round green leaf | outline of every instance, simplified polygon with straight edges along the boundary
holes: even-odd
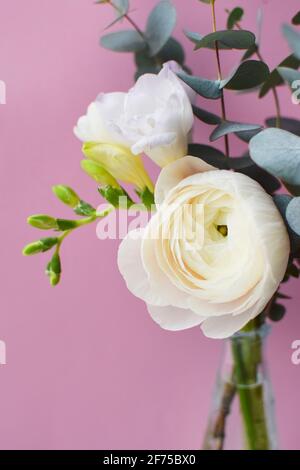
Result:
[[[284,67],[278,67],[278,69],[277,69],[283,80],[287,82],[292,89],[293,83],[294,82],[300,80],[300,72],[296,70],[290,68]]]
[[[186,74],[186,73],[181,72],[176,75],[182,80],[192,88],[196,93],[205,98],[210,99],[217,99],[221,97],[221,91],[219,86],[220,82],[218,81],[214,81]]]
[[[300,10],[292,19],[292,24],[296,25],[300,25]]]
[[[300,236],[300,197],[296,197],[292,199],[291,200],[288,205],[286,211],[286,217],[289,225],[292,230],[299,236]]]
[[[255,42],[255,36],[252,32],[244,30],[224,30],[211,33],[201,38],[201,40],[196,42],[196,49],[205,48],[210,48],[215,47],[215,42],[220,41],[224,45],[231,49],[247,49],[252,46]]]
[[[289,132],[280,129],[270,128],[262,131],[251,139],[249,148],[251,157],[256,163],[270,173],[287,183],[295,186],[300,185],[300,138]]]
[[[274,303],[271,308],[270,313],[269,311],[268,316],[273,322],[277,322],[281,320],[282,320],[285,315],[286,311],[286,309],[283,305],[276,303]]]
[[[287,220],[286,214],[288,205],[292,201],[293,197],[287,194],[277,194],[279,195],[275,195],[273,199],[284,221],[285,221],[289,236],[290,240],[291,248],[291,253],[295,253],[299,250],[300,246],[300,238],[291,228]]]
[[[200,35],[199,33],[185,30],[184,32],[187,38],[195,44],[195,49],[197,49],[197,47],[196,47],[201,40],[202,40],[204,36]],[[221,49],[229,49],[231,48],[224,44],[219,39],[218,44],[218,48]],[[215,49],[215,43],[214,41],[209,45],[206,47],[210,49]]]
[[[218,126],[217,126],[210,136],[210,141],[214,141],[222,137],[231,133],[256,130],[262,128],[258,125],[248,124],[229,121],[224,121]]]
[[[300,121],[296,119],[281,116],[280,120],[282,129],[290,132],[300,137]],[[265,122],[268,127],[276,127],[276,123],[277,119],[276,117],[269,117],[271,118],[267,118]]]
[[[209,125],[216,125],[221,123],[221,118],[218,116],[203,109],[196,106],[193,106],[193,112],[196,117],[203,122]]]
[[[261,98],[265,96],[272,88],[282,85],[284,82],[283,78],[281,76],[276,68],[272,71],[267,79],[263,84],[260,91],[259,97]],[[292,54],[283,60],[278,66],[279,67],[285,67],[289,68],[296,69],[299,67],[300,63],[299,59],[298,59]]]
[[[237,7],[233,9],[229,14],[227,22],[227,27],[228,29],[232,29],[242,18],[244,14],[244,10],[242,8],[238,7]]]
[[[171,37],[170,37],[167,42],[159,52],[158,55],[159,60],[163,63],[172,60],[176,61],[178,64],[183,65],[185,60],[185,55],[184,50],[182,46],[175,38]]]
[[[221,88],[224,88],[234,90],[244,90],[253,88],[259,85],[265,81],[269,76],[269,69],[267,65],[261,61],[249,60],[241,63],[232,73],[229,77],[221,81]]]
[[[283,33],[288,42],[290,48],[295,56],[300,59],[300,33],[293,28],[289,25],[283,25]]]
[[[116,9],[118,16],[123,16],[128,13],[129,7],[129,0],[113,0],[113,4],[116,8]]]
[[[188,154],[200,158],[206,162],[220,169],[228,169],[228,158],[224,154],[224,153],[217,149],[213,147],[207,145],[197,144],[189,144],[188,149]]]
[[[249,143],[252,138],[259,132],[261,131],[261,128],[256,128],[258,129],[247,130],[235,132],[235,134],[238,138],[244,142]]]
[[[119,52],[135,52],[143,50],[146,46],[145,42],[138,32],[133,30],[125,30],[111,33],[104,36],[100,39],[100,42],[103,47],[107,49]]]
[[[167,0],[163,0],[157,4],[150,14],[148,18],[146,29],[146,33],[147,40],[150,50],[152,56],[156,55],[163,47],[169,39],[176,24],[176,18],[177,16],[175,7]]]

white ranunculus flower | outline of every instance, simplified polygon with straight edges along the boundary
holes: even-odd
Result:
[[[118,260],[119,268],[131,292],[146,302],[151,316],[161,327],[171,330],[180,330],[201,324],[205,336],[216,338],[224,338],[232,335],[263,310],[277,289],[285,273],[290,249],[288,235],[283,221],[272,199],[257,182],[242,174],[217,169],[194,157],[188,156],[172,163],[162,170],[156,186],[156,201],[158,209],[146,228],[129,233],[120,246]]]
[[[121,145],[130,149],[133,155],[144,153],[162,167],[186,154],[188,142],[188,137],[194,122],[192,107],[188,96],[181,82],[169,66],[165,65],[158,75],[152,74],[146,74],[141,76],[127,94],[123,93],[116,93],[102,94],[88,108],[87,115],[80,118],[74,130],[76,136],[84,142],[91,142]]]

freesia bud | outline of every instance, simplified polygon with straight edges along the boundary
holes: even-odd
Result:
[[[52,187],[52,189],[57,198],[65,204],[73,208],[73,207],[77,206],[80,201],[80,199],[73,189],[67,186],[63,185],[57,185]]]
[[[132,200],[123,188],[115,188],[109,185],[102,188],[98,188],[99,193],[111,204],[116,208],[120,208],[127,209],[133,205],[134,204]]]
[[[27,222],[32,226],[36,228],[43,229],[41,230],[57,229],[57,224],[56,219],[47,215],[40,214],[42,215],[35,215],[28,217]]]
[[[46,273],[49,278],[51,286],[55,286],[59,283],[61,274],[61,266],[60,257],[58,253],[54,253],[54,254],[51,260],[48,264],[46,269]]]
[[[92,178],[99,184],[102,186],[110,185],[111,187],[120,188],[120,186],[116,180],[105,168],[94,161],[86,159],[81,161],[81,168]]]
[[[33,255],[38,253],[47,251],[57,244],[58,240],[57,238],[44,238],[37,241],[31,243],[25,246],[23,250],[23,254],[27,256]]]
[[[134,156],[129,150],[124,147],[117,145],[88,142],[83,144],[83,152],[86,157],[98,163],[115,178],[117,179],[134,185],[137,189],[142,190],[146,187],[153,193],[153,185],[144,167],[142,160],[140,156]]]

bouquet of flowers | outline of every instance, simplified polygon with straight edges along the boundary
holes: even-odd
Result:
[[[225,372],[220,375],[203,445],[204,449],[224,449],[227,419],[234,401],[238,401],[243,429],[243,449],[276,449],[272,411],[272,397],[264,366],[263,343],[270,321],[280,321],[286,312],[280,301],[286,297],[279,289],[292,277],[299,277],[300,265],[300,121],[281,116],[277,87],[285,85],[290,86],[296,106],[300,101],[300,31],[296,29],[300,22],[300,11],[282,28],[283,36],[290,46],[290,54],[272,71],[263,60],[260,49],[260,32],[256,35],[243,28],[244,9],[237,7],[228,12],[227,29],[217,29],[216,8],[222,8],[222,0],[199,0],[196,6],[211,15],[211,30],[204,33],[185,31],[197,58],[203,48],[210,49],[216,64],[216,79],[194,76],[185,63],[185,55],[181,45],[172,35],[176,20],[176,11],[170,0],[161,0],[150,13],[144,31],[133,21],[128,0],[98,0],[95,8],[110,7],[117,14],[113,24],[126,21],[131,28],[105,34],[101,39],[102,46],[113,51],[134,53],[136,66],[135,83],[129,91],[100,94],[78,121],[73,132],[83,144],[82,169],[97,183],[98,191],[106,204],[100,209],[81,199],[70,186],[57,185],[53,188],[54,194],[80,217],[64,219],[42,214],[29,216],[28,223],[38,229],[55,231],[53,236],[42,238],[26,246],[23,253],[29,255],[54,250],[45,270],[53,287],[61,280],[61,248],[67,237],[79,227],[104,219],[113,211],[143,213],[143,224],[137,224],[121,242],[118,255],[118,267],[130,291],[144,302],[153,320],[164,329],[175,331],[198,326],[208,338],[230,338]],[[266,120],[264,125],[231,121],[226,114],[226,101],[233,92],[251,92],[261,99],[269,93],[274,97],[275,116]],[[222,74],[222,54],[224,50],[241,50],[240,60],[228,77]],[[210,142],[195,143],[191,137],[196,118],[212,127]],[[232,158],[229,141],[232,133],[245,143],[245,154]],[[143,164],[148,157],[161,169],[157,181],[152,181]],[[220,115],[205,110],[205,100],[219,100]],[[210,145],[218,139],[224,139],[224,153]],[[195,104],[200,95],[203,108]]]

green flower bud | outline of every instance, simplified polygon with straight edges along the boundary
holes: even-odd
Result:
[[[57,238],[44,238],[37,241],[31,243],[26,246],[23,250],[23,254],[27,256],[33,255],[39,253],[47,251],[57,244],[58,240]]]
[[[60,274],[58,274],[51,272],[49,276],[50,283],[53,287],[57,285],[60,281],[60,276],[61,278]]]
[[[78,221],[74,220],[62,219],[56,219],[56,223],[57,227],[58,230],[63,231],[70,230],[75,228],[78,227]]]
[[[111,204],[115,207],[118,208],[127,208],[131,207],[134,203],[127,193],[125,191],[123,188],[115,188],[110,186],[106,186],[102,188],[100,186],[98,189],[99,193]]]
[[[86,159],[81,161],[81,168],[92,178],[99,184],[102,186],[104,186],[108,185],[116,188],[120,188],[120,186],[117,181],[104,167],[97,163],[91,160]]]
[[[35,215],[28,217],[27,222],[33,227],[45,230],[53,229],[57,229],[57,224],[56,219],[47,215],[41,215]]]
[[[154,194],[146,187],[143,191],[136,191],[142,202],[147,209],[152,209],[155,204],[154,198]]]
[[[52,271],[57,274],[60,274],[61,272],[61,264],[60,257],[58,253],[55,253],[52,258],[51,261],[51,271]]]
[[[55,253],[52,258],[50,262],[48,264],[46,270],[46,274],[48,275],[51,286],[55,286],[59,283],[61,275],[61,266],[60,257],[58,253]]]
[[[77,215],[86,216],[90,216],[95,214],[96,213],[96,209],[86,202],[81,200],[80,200],[78,204],[74,209],[74,211]]]
[[[57,186],[53,186],[52,190],[59,200],[60,200],[65,204],[73,208],[74,207],[79,203],[80,199],[73,189],[67,186],[61,185],[55,185]]]
[[[141,157],[136,155],[133,155],[130,150],[119,145],[108,144],[89,142],[85,142],[82,149],[85,156],[90,160],[92,160],[100,165],[116,179],[134,185],[137,189],[141,191],[147,186],[153,192],[153,185],[144,167]]]

